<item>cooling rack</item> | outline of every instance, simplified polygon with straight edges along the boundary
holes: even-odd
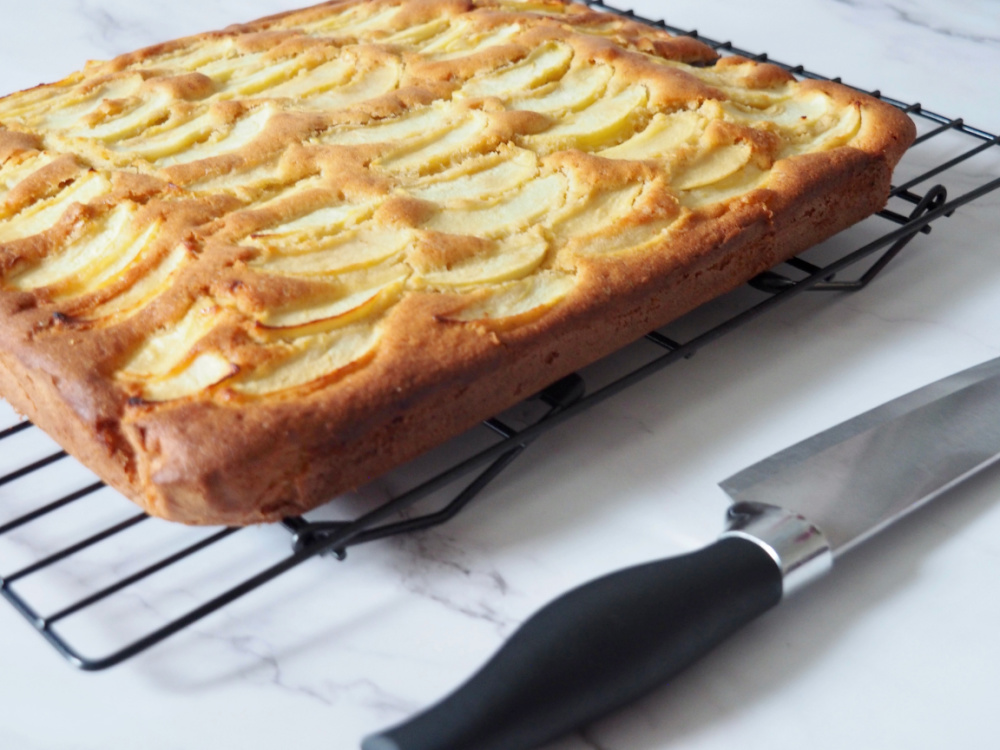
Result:
[[[539,436],[623,391],[804,292],[855,291],[865,287],[918,234],[931,234],[933,224],[1000,186],[996,158],[1000,137],[952,118],[883,95],[880,91],[865,91],[907,112],[917,122],[919,136],[897,170],[888,208],[815,251],[809,251],[753,279],[737,310],[725,304],[723,317],[682,337],[671,335],[670,327],[647,334],[643,359],[610,357],[599,378],[581,372],[563,379],[536,396],[399,472],[404,487],[353,519],[336,518],[333,504],[305,517],[286,518],[281,524],[289,535],[291,550],[253,573],[243,573],[193,604],[156,611],[161,621],[93,655],[86,631],[72,628],[75,619],[106,610],[114,619],[146,603],[130,593],[138,584],[183,570],[192,560],[209,559],[224,546],[253,532],[234,528],[191,529],[150,519],[125,501],[110,503],[95,515],[92,504],[114,494],[28,422],[16,422],[12,415],[0,432],[0,511],[14,514],[0,519],[0,593],[70,664],[87,671],[103,670],[130,658],[313,558],[345,560],[349,547],[442,524],[452,518],[513,463]],[[778,65],[798,77],[841,82],[742,48],[593,0],[586,4],[702,41],[716,50]],[[100,575],[81,576],[79,559],[101,549],[119,553],[119,563],[100,562]],[[87,592],[59,602],[53,595],[53,575],[76,580]],[[76,510],[89,521],[84,532],[66,535],[67,521]],[[13,452],[33,457],[18,466],[5,461]],[[157,531],[130,545],[125,542],[145,529]],[[45,525],[60,517],[60,529],[49,532]],[[988,159],[985,167],[967,168],[976,160]],[[850,278],[839,277],[850,268]]]

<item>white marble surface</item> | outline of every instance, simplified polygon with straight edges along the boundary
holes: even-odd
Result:
[[[313,561],[138,658],[105,673],[81,674],[64,664],[9,607],[0,604],[0,747],[7,749],[356,748],[362,735],[402,718],[452,689],[536,608],[570,586],[620,566],[690,549],[715,537],[727,500],[715,482],[761,457],[907,390],[1000,354],[1000,193],[966,208],[915,242],[870,289],[854,296],[811,295],[790,304],[540,441],[504,478],[451,525],[422,535],[353,550],[347,562]],[[995,582],[1000,563],[1000,470],[982,475],[842,561],[832,576],[765,616],[670,685],[630,708],[552,746],[550,750],[659,750],[669,748],[984,748],[995,744],[995,697],[1000,689],[1000,596]],[[800,3],[675,0],[636,0],[635,7],[674,23],[910,101],[994,132],[1000,128],[1000,7],[991,0],[804,0]],[[295,6],[294,0],[0,0],[0,90],[9,91],[58,78],[90,59]],[[237,534],[217,560],[192,566],[166,582],[146,584],[78,631],[97,653],[162,616],[189,608],[204,592],[286,553],[287,534],[267,527]],[[30,592],[54,610],[78,589],[129,569],[135,548],[161,553],[192,533],[150,521],[111,548],[116,560],[88,554],[62,567]],[[44,533],[28,529],[0,547],[0,569],[9,572],[98,520],[126,516],[131,510],[115,497],[99,496],[61,517],[62,528]],[[954,189],[1000,174],[1000,158],[993,156],[959,168]],[[28,436],[0,457],[0,468],[46,450],[43,439]],[[0,491],[0,519],[35,500],[9,487]],[[63,466],[51,484],[81,480]]]

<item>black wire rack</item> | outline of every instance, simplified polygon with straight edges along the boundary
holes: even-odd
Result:
[[[902,180],[892,188],[888,207],[862,224],[838,236],[833,256],[817,262],[801,255],[753,279],[748,303],[681,340],[658,330],[644,338],[652,353],[637,365],[632,357],[605,383],[581,374],[570,375],[511,411],[490,420],[431,457],[402,470],[411,484],[351,520],[326,519],[343,504],[333,504],[305,517],[286,518],[281,524],[291,537],[291,551],[249,576],[243,566],[237,578],[174,614],[155,613],[161,620],[124,640],[117,640],[98,657],[85,656],[72,622],[78,617],[106,608],[115,620],[139,604],[128,595],[135,586],[212,554],[234,536],[247,537],[247,529],[188,529],[147,517],[103,485],[28,422],[10,420],[0,432],[0,510],[15,507],[13,518],[0,518],[0,594],[69,662],[82,670],[103,670],[134,656],[320,554],[344,559],[349,547],[442,524],[456,515],[540,436],[756,318],[806,291],[850,291],[864,288],[917,234],[930,234],[934,222],[1000,187],[1000,169],[992,159],[985,168],[962,169],[974,159],[997,157],[1000,137],[923,108],[884,96],[878,91],[865,91],[907,112],[918,124],[919,136],[895,175]],[[720,52],[776,64],[800,78],[840,81],[744,49],[592,0],[589,5],[702,41]],[[124,553],[127,563],[81,563],[81,557],[111,547],[121,552],[123,541],[147,528],[170,533],[147,536]],[[54,601],[54,573],[76,581],[70,600]],[[111,498],[106,509],[94,514],[94,498]],[[33,457],[16,466],[3,461],[14,454]],[[60,530],[49,533],[45,524],[61,517]],[[74,508],[87,523],[74,525]],[[853,278],[837,278],[850,267]],[[82,577],[80,568],[99,573]]]

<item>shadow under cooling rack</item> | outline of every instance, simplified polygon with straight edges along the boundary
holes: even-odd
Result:
[[[863,288],[917,235],[931,233],[932,225],[964,205],[1000,187],[1000,137],[949,117],[874,92],[866,92],[906,111],[918,125],[919,137],[900,165],[887,209],[827,242],[754,279],[738,310],[717,305],[718,315],[699,316],[701,326],[678,335],[673,327],[649,333],[642,344],[550,386],[542,393],[395,472],[375,490],[369,487],[303,518],[287,518],[282,524],[252,529],[192,529],[150,518],[105,486],[29,422],[19,422],[8,408],[0,417],[0,501],[0,594],[55,648],[74,665],[85,670],[102,670],[133,656],[315,556],[343,557],[355,545],[426,528],[448,521],[509,466],[539,436],[701,348],[803,292],[851,291]],[[592,1],[593,6],[701,40],[720,52],[778,64],[798,77],[838,81],[739,47]],[[336,516],[354,506],[359,509],[349,521]],[[169,586],[156,584],[169,575]]]

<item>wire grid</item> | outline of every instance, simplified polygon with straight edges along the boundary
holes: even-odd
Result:
[[[103,670],[130,658],[312,558],[329,553],[343,560],[348,547],[441,524],[457,514],[541,435],[703,347],[805,291],[848,291],[863,288],[919,233],[930,233],[932,223],[1000,186],[1000,178],[976,181],[950,200],[945,183],[954,169],[998,146],[1000,137],[966,124],[961,118],[950,118],[882,95],[880,91],[865,91],[909,113],[921,132],[897,173],[904,179],[892,188],[889,206],[869,221],[867,233],[854,227],[843,235],[862,245],[817,263],[798,256],[749,282],[757,296],[739,311],[686,337],[683,342],[661,331],[650,332],[645,340],[654,353],[638,365],[630,359],[609,381],[597,384],[579,374],[567,377],[505,415],[485,421],[475,437],[468,433],[457,441],[464,449],[445,448],[429,466],[403,468],[410,487],[350,521],[323,518],[333,512],[331,505],[310,516],[284,519],[282,526],[291,534],[292,550],[247,576],[250,563],[239,568],[239,576],[182,610],[96,657],[87,656],[62,630],[73,618],[117,599],[128,612],[130,588],[169,570],[180,570],[188,561],[214,554],[227,540],[247,538],[248,531],[234,528],[190,529],[151,519],[117,496],[112,509],[98,514],[100,526],[81,534],[45,533],[44,521],[66,514],[112,492],[27,421],[0,428],[0,443],[34,457],[15,467],[2,463],[6,450],[0,450],[0,499],[5,505],[15,496],[22,507],[11,519],[0,519],[0,543],[11,541],[22,552],[11,561],[0,553],[0,593],[70,664],[87,671]],[[35,580],[98,549],[107,548],[144,529],[167,529],[173,537],[142,541],[145,557],[128,552],[128,564],[105,565],[86,594],[55,604],[49,584],[33,585]],[[586,4],[702,41],[723,54],[735,54],[780,66],[800,78],[840,81],[716,40],[592,0]],[[946,136],[955,141],[943,156],[920,157],[924,144]],[[851,280],[836,279],[836,274],[867,259],[874,259]],[[92,508],[85,508],[78,515],[93,521]],[[44,541],[25,539],[29,531]],[[904,174],[910,161],[918,165]],[[871,222],[878,224],[872,237]]]

